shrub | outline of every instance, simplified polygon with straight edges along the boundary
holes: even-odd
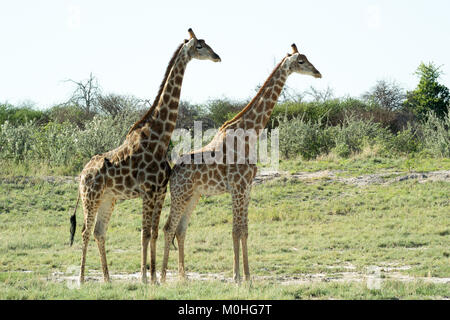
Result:
[[[324,129],[319,121],[314,122],[310,121],[305,121],[301,118],[295,118],[290,120],[279,120],[279,147],[282,155],[287,158],[300,155],[305,159],[311,159],[315,158],[319,155],[329,151],[333,144],[329,129]]]
[[[61,124],[53,122],[49,122],[48,124],[39,128],[36,128],[34,135],[32,138],[34,142],[31,149],[33,158],[55,165],[66,165],[73,161],[74,155],[76,151],[75,141],[79,130],[74,124],[66,123]]]
[[[122,114],[116,117],[108,116],[95,116],[94,119],[86,123],[86,129],[78,132],[75,141],[78,153],[84,158],[89,158],[96,154],[104,153],[117,147],[123,142],[128,131],[134,122],[138,120],[139,116],[135,113],[131,112]]]
[[[28,106],[15,107],[15,106],[5,103],[0,105],[0,124],[6,123],[4,122],[7,121],[11,124],[15,125],[19,125],[24,124],[30,121],[36,121],[41,120],[39,121],[46,122],[47,117],[45,112],[33,109],[32,107]]]
[[[16,161],[21,161],[25,159],[29,154],[32,148],[34,142],[33,138],[36,128],[32,121],[27,122],[23,124],[15,126],[7,121],[0,126],[0,157],[3,159],[10,159]]]
[[[433,112],[429,112],[427,116],[427,120],[420,125],[421,136],[424,146],[432,155],[440,157],[450,157],[450,114],[448,109],[446,115],[442,120]]]
[[[408,123],[406,129],[398,132],[389,139],[384,140],[382,143],[386,151],[390,153],[401,154],[409,154],[419,152],[422,148],[422,144],[419,139],[417,129],[413,127],[410,123]]]
[[[342,157],[349,157],[351,154],[360,152],[366,144],[373,143],[387,139],[390,133],[378,123],[370,121],[355,119],[352,115],[347,115],[342,124],[342,125],[334,127],[332,135],[334,140],[335,147],[333,151],[338,155]]]
[[[226,99],[217,99],[207,102],[206,108],[209,114],[208,115],[213,121],[216,127],[220,127],[223,123],[230,119],[241,110],[243,109],[246,104],[245,102],[234,102],[230,100]]]

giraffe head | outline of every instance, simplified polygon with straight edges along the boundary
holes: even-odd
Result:
[[[185,48],[186,52],[190,57],[201,60],[210,60],[214,62],[220,62],[221,60],[219,56],[212,49],[203,39],[197,39],[197,38],[190,27],[188,31],[191,39],[185,41]]]
[[[298,52],[296,45],[292,44],[293,53],[287,55],[285,63],[289,69],[290,72],[294,72],[307,75],[310,75],[316,78],[321,78],[322,76],[320,72],[316,69],[312,63],[310,63],[306,56]]]

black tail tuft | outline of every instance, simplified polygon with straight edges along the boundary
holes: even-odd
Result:
[[[72,246],[74,239],[74,237],[76,229],[76,214],[74,213],[70,218],[71,227],[70,228],[70,246]]]
[[[174,250],[178,250],[178,249],[175,244],[175,234],[172,239],[172,245],[174,249]]]
[[[70,246],[72,246],[76,229],[76,213],[80,197],[80,193],[78,193],[78,196],[77,201],[75,206],[74,211],[71,217],[70,218],[70,225],[71,223],[70,232]]]

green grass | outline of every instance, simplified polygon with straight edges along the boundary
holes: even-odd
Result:
[[[450,296],[450,283],[434,284],[421,281],[401,282],[389,278],[389,271],[384,272],[381,290],[369,290],[365,282],[320,282],[284,285],[275,279],[303,274],[324,274],[330,277],[349,271],[364,275],[370,266],[387,266],[408,267],[400,273],[412,277],[450,278],[450,248],[449,183],[440,181],[421,183],[411,180],[385,185],[356,186],[323,179],[304,181],[292,179],[281,179],[254,186],[249,209],[249,263],[254,280],[251,286],[245,285],[237,286],[227,282],[193,280],[186,283],[175,282],[160,286],[144,285],[131,281],[115,281],[111,284],[91,282],[78,289],[70,289],[65,283],[48,280],[54,272],[66,272],[69,268],[80,265],[82,212],[77,213],[78,223],[74,246],[69,248],[69,218],[77,196],[77,184],[50,183],[37,178],[32,180],[0,181],[0,299],[229,299],[437,299]],[[188,272],[219,273],[228,278],[232,276],[233,253],[231,235],[231,197],[224,195],[202,198],[192,215],[186,241],[186,266]],[[129,200],[118,203],[114,212],[108,229],[107,254],[111,274],[137,273],[140,269],[141,200]],[[281,168],[294,172],[322,170],[326,169],[341,170],[343,175],[364,174],[383,171],[407,171],[401,160],[381,159],[375,161],[371,159],[354,159],[333,163],[327,160],[281,162]],[[418,171],[448,170],[450,159],[416,159]],[[161,268],[163,242],[162,229],[170,208],[169,195],[162,213],[157,250],[157,269]],[[100,272],[101,268],[97,247],[92,238],[87,257],[87,269]],[[177,268],[177,252],[172,249],[168,268],[174,272]],[[263,281],[264,275],[272,278]]]
[[[285,160],[280,160],[280,170],[284,170],[291,173],[302,172],[313,172],[321,170],[342,170],[342,175],[347,175],[354,176],[362,174],[373,174],[381,171],[386,172],[408,172],[412,171],[419,172],[425,172],[443,170],[450,170],[450,158],[443,158],[439,159],[433,158],[423,158],[419,157],[415,158],[400,157],[396,158],[374,157],[369,157],[362,155],[346,159],[335,157],[324,157],[318,160],[312,161],[307,161],[299,159]]]
[[[278,299],[397,299],[434,299],[448,296],[448,285],[442,284],[429,284],[420,282],[406,283],[396,281],[384,282],[379,290],[371,290],[363,283],[320,283],[301,285],[282,285],[272,282],[255,282],[250,285],[246,284],[238,285],[214,281],[206,282],[186,282],[169,283],[162,286],[144,285],[137,283],[87,283],[80,288],[71,289],[64,284],[55,283],[22,274],[11,273],[7,278],[0,277],[1,299],[136,299],[167,299],[171,300],[180,299],[192,300],[197,299]]]

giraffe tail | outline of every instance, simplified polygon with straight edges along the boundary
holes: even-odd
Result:
[[[76,229],[76,212],[78,205],[80,197],[80,193],[78,193],[78,196],[77,201],[75,206],[74,211],[71,217],[70,218],[70,225],[71,223],[70,232],[70,246],[72,246]]]
[[[178,249],[175,244],[175,234],[172,239],[172,245],[174,249],[174,250],[178,250]]]

